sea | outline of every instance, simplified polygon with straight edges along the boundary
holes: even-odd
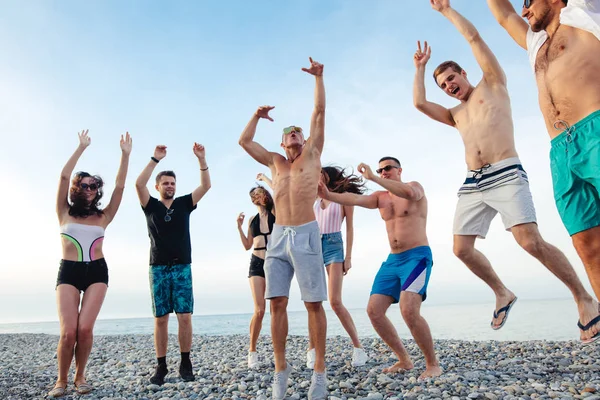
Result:
[[[513,307],[503,328],[495,332],[490,327],[494,304],[450,304],[444,305],[423,303],[421,313],[428,323],[434,339],[453,339],[473,341],[517,341],[540,340],[554,341],[573,340],[579,339],[577,307],[572,299],[541,300],[525,300],[519,299]],[[229,314],[225,315],[193,315],[193,333],[203,335],[247,335],[252,314]],[[129,335],[153,333],[153,317],[114,319],[98,319],[94,329],[94,335]],[[33,333],[59,335],[59,321],[46,321],[44,322],[10,323],[0,323],[0,334]],[[370,324],[366,309],[352,309],[350,310],[360,338],[373,338],[378,336]],[[289,311],[288,316],[290,335],[308,336],[306,311]],[[386,313],[395,326],[401,338],[411,339],[410,331],[402,320],[398,305],[392,305]],[[327,336],[347,335],[334,312],[327,309]],[[270,318],[267,310],[263,323],[262,335],[270,335]],[[169,332],[173,334],[177,333],[177,318],[172,314],[169,323]]]

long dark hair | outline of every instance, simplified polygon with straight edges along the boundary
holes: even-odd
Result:
[[[103,215],[103,211],[97,207],[100,206],[100,202],[99,202],[103,195],[103,182],[102,178],[96,175],[92,175],[86,172],[77,172],[73,178],[71,183],[71,187],[69,193],[69,198],[70,202],[69,207],[69,215],[75,217],[85,218],[89,216],[96,215],[98,216]],[[92,178],[98,187],[95,198],[89,203],[81,186],[81,181],[85,178]]]
[[[274,206],[274,201],[269,191],[267,190],[263,187],[259,185],[254,187],[249,191],[249,195],[252,196],[254,191],[258,189],[260,189],[264,191],[267,199],[265,206],[267,210],[267,211],[271,212]]]
[[[348,192],[358,194],[363,194],[367,189],[363,180],[362,177],[352,174],[346,174],[345,169],[337,166],[327,166],[322,168],[322,172],[326,177],[326,184],[329,190],[336,193],[341,193]]]

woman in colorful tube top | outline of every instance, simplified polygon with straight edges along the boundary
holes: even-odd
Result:
[[[275,222],[274,200],[268,190],[261,186],[256,186],[250,190],[251,201],[258,209],[258,213],[249,219],[247,236],[243,231],[244,213],[240,213],[237,220],[238,229],[243,246],[247,250],[253,248],[248,275],[254,301],[254,313],[250,325],[250,342],[248,356],[248,368],[256,368],[260,366],[256,347],[265,311],[265,276],[264,269],[265,255],[269,238]],[[269,180],[263,174],[259,174],[257,179],[264,181]]]
[[[101,178],[84,172],[76,172],[69,187],[70,177],[77,162],[91,142],[87,129],[79,134],[79,145],[64,167],[61,173],[57,197],[57,210],[62,240],[62,256],[56,284],[57,302],[60,326],[60,337],[57,350],[58,376],[55,386],[49,393],[49,397],[60,397],[66,394],[69,369],[74,355],[76,367],[74,381],[75,390],[79,395],[92,391],[92,386],[87,383],[85,377],[85,369],[93,342],[93,328],[103,302],[108,286],[108,270],[103,254],[102,245],[105,229],[113,219],[122,200],[132,143],[130,135],[121,136],[120,145],[122,154],[114,191],[108,205],[103,209],[99,208],[103,192],[103,182]]]

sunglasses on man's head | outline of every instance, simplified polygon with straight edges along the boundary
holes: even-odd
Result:
[[[302,128],[294,126],[291,126],[283,129],[283,134],[285,135],[290,134],[293,132],[297,132],[302,133]]]
[[[166,222],[170,222],[172,218],[171,218],[170,214],[171,215],[174,211],[173,209],[168,209],[165,216],[164,217],[164,221]]]
[[[381,174],[384,171],[388,172],[393,169],[395,168],[399,168],[398,166],[388,165],[387,166],[377,169],[376,172],[377,174]]]
[[[81,189],[85,190],[87,189],[91,189],[89,190],[94,191],[98,189],[98,185],[95,183],[90,184],[82,183],[80,185]]]

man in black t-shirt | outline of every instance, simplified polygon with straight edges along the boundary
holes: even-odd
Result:
[[[189,219],[199,200],[204,196],[211,186],[204,146],[195,142],[193,150],[200,164],[201,183],[193,192],[187,195],[175,198],[176,178],[174,171],[162,171],[157,174],[155,187],[159,194],[159,200],[149,195],[147,184],[157,163],[166,156],[166,146],[162,145],[156,146],[153,156],[136,181],[136,190],[147,221],[148,231],[151,243],[150,254],[150,269],[149,273],[155,328],[154,332],[155,348],[158,363],[155,373],[150,379],[150,383],[162,385],[168,372],[166,361],[168,338],[168,319],[171,312],[176,312],[179,325],[179,342],[181,354],[180,375],[185,382],[194,380],[193,368],[189,357],[192,343],[192,328],[193,298],[191,264],[191,245],[189,225]]]

